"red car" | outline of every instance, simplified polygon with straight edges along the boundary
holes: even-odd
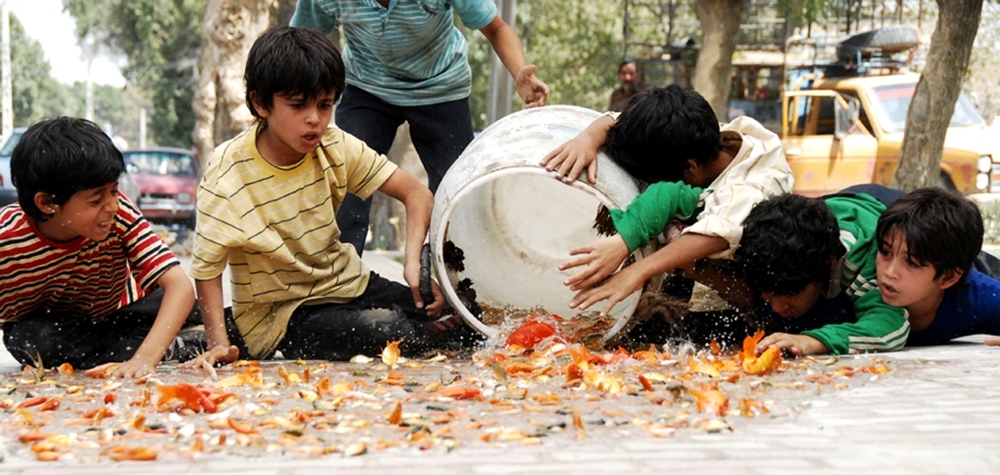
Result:
[[[169,224],[184,224],[193,228],[196,214],[196,193],[200,178],[200,171],[198,163],[189,150],[178,148],[159,147],[153,148],[127,150],[122,153],[128,170],[138,184],[140,193],[137,204],[148,221]]]

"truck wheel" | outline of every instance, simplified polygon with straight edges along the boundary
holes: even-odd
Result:
[[[939,178],[938,187],[950,191],[956,191],[954,184],[950,177],[944,172],[940,172]]]
[[[869,58],[873,52],[880,52],[887,54],[902,52],[916,47],[920,43],[919,32],[914,26],[899,25],[879,28],[853,35],[840,42],[837,49],[838,61],[852,63],[857,59],[857,53],[860,49],[862,58]]]

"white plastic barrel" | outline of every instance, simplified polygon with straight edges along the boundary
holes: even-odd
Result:
[[[548,172],[539,163],[547,153],[575,136],[601,114],[593,110],[572,106],[547,106],[514,113],[494,123],[477,136],[445,175],[436,193],[429,234],[433,263],[445,298],[462,316],[468,324],[487,336],[496,337],[499,330],[480,321],[461,304],[455,289],[462,278],[471,278],[479,302],[492,306],[531,309],[539,306],[567,319],[580,313],[568,305],[575,292],[563,285],[564,279],[581,269],[559,271],[558,266],[570,259],[570,250],[600,239],[593,226],[599,205],[624,209],[639,192],[638,183],[603,153],[598,155],[598,182],[591,186],[584,173],[577,181],[568,184],[554,178],[554,172]],[[612,338],[627,322],[639,301],[637,292],[615,306],[610,313],[615,322],[603,339]],[[464,252],[464,271],[457,275],[445,272],[443,248],[445,241],[451,241]],[[588,310],[599,311],[606,303],[601,301]],[[637,258],[647,251],[639,249]]]

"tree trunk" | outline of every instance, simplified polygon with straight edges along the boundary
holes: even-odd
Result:
[[[940,165],[945,138],[968,66],[972,47],[980,22],[983,0],[937,0],[939,12],[937,25],[932,37],[926,65],[922,73],[909,108],[898,167],[893,176],[892,186],[908,192],[918,188],[937,185],[939,181]]]
[[[743,0],[696,0],[693,5],[702,30],[702,41],[692,83],[695,90],[705,97],[715,112],[720,122],[727,120],[727,111],[732,72],[732,58],[736,49],[744,5]]]
[[[193,101],[193,108],[196,122],[192,137],[203,167],[216,146],[249,127],[253,123],[253,118],[246,105],[243,77],[247,55],[255,39],[269,27],[271,3],[259,0],[208,0],[206,4],[198,78]]]

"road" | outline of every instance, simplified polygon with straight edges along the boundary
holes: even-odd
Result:
[[[65,475],[136,473],[206,473],[256,475],[300,475],[326,473],[408,474],[417,475],[537,473],[556,474],[634,473],[829,474],[856,473],[903,474],[969,473],[998,473],[1000,464],[1000,348],[983,347],[981,336],[971,336],[951,345],[911,349],[879,356],[892,370],[883,376],[865,376],[847,389],[801,392],[783,411],[753,418],[732,418],[732,431],[681,430],[669,437],[655,437],[641,427],[627,424],[614,429],[610,437],[591,436],[546,438],[538,445],[499,442],[461,445],[452,450],[404,448],[382,450],[354,457],[339,454],[306,458],[289,454],[245,457],[206,455],[186,462],[122,463],[38,462],[23,456],[24,448],[6,447],[0,473],[18,475],[49,473]],[[389,256],[370,253],[365,259],[387,275],[399,265]],[[602,401],[608,411],[624,410],[631,398],[624,397]],[[0,355],[0,372],[11,373],[19,369],[6,353]],[[6,444],[18,444],[11,433],[3,433]]]

